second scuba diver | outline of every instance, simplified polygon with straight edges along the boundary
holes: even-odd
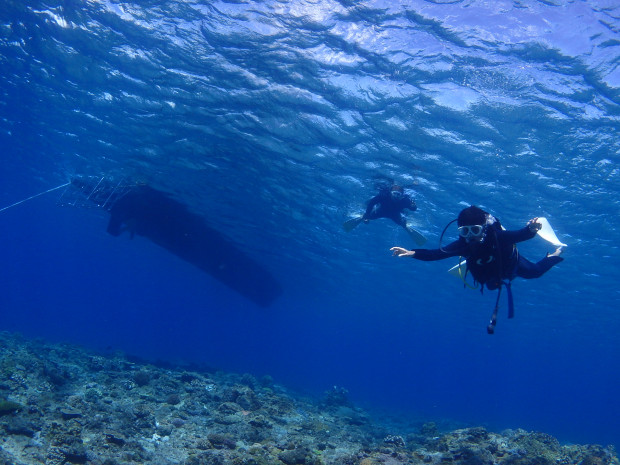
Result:
[[[422,245],[426,242],[426,238],[416,230],[409,226],[403,212],[406,208],[412,211],[417,211],[417,206],[415,202],[404,190],[400,185],[394,184],[391,186],[381,186],[378,194],[368,201],[367,207],[363,215],[351,219],[344,223],[343,227],[346,231],[350,231],[363,222],[367,223],[371,220],[382,218],[388,218],[403,228],[410,235],[417,245]]]

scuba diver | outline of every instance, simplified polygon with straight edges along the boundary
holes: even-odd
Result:
[[[364,214],[346,221],[343,225],[344,229],[348,232],[352,230],[362,222],[367,223],[371,220],[382,218],[386,218],[390,219],[403,228],[404,228],[416,243],[421,246],[426,242],[426,238],[416,230],[407,225],[406,219],[402,213],[406,208],[412,211],[417,211],[417,206],[415,202],[404,190],[400,185],[394,184],[390,186],[385,185],[379,186],[379,190],[378,194],[368,201],[366,210]]]
[[[476,206],[471,206],[461,211],[457,219],[449,223],[442,233],[442,237],[450,224],[457,220],[459,236],[457,240],[443,247],[436,249],[416,249],[410,250],[400,247],[392,247],[393,256],[404,257],[411,257],[424,261],[432,261],[459,256],[466,260],[466,273],[471,272],[475,284],[480,283],[482,292],[485,285],[490,290],[499,289],[496,305],[490,323],[487,328],[489,335],[494,332],[502,284],[507,288],[509,310],[508,317],[513,318],[514,312],[511,285],[511,281],[517,277],[528,279],[538,278],[564,259],[560,257],[564,243],[553,252],[536,263],[529,261],[518,252],[516,243],[533,238],[541,228],[543,219],[532,218],[523,229],[512,231],[505,230],[498,219]],[[556,239],[555,244],[562,244]]]

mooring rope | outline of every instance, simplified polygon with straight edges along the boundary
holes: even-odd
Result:
[[[16,206],[40,196],[45,194],[59,189],[68,186],[72,182],[68,182],[63,184],[32,196],[17,202],[13,204],[0,209],[0,213],[8,209]]]

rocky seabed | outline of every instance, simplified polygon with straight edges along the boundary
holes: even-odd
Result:
[[[121,354],[100,355],[75,346],[52,344],[3,332],[0,336],[0,464],[91,465],[121,465],[144,464],[171,465],[325,465],[329,464],[348,465],[450,464],[467,465],[620,465],[613,448],[596,445],[562,445],[548,434],[517,429],[494,433],[478,427],[442,431],[432,422],[406,428],[375,419],[349,401],[346,390],[334,386],[321,400],[309,399],[286,390],[267,376],[258,379],[253,376],[220,372],[203,367],[156,366]]]

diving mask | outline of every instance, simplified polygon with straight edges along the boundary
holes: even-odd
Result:
[[[477,239],[481,238],[483,234],[485,229],[485,225],[466,225],[458,227],[459,236],[465,239]]]

